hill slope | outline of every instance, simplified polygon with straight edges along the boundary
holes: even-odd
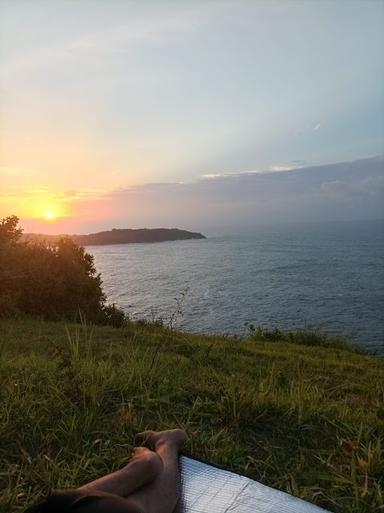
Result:
[[[376,357],[360,355],[343,349],[301,346],[293,343],[263,342],[179,333],[157,326],[134,324],[122,329],[30,321],[0,321],[0,328],[0,402],[0,476],[2,493],[0,508],[3,512],[20,511],[50,487],[76,486],[124,464],[131,448],[134,433],[145,428],[159,429],[177,425],[184,427],[190,436],[186,451],[193,455],[231,468],[263,482],[323,506],[334,512],[376,512],[383,507],[384,389],[384,362]]]

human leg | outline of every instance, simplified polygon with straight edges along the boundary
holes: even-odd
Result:
[[[101,492],[117,495],[122,497],[126,497],[132,493],[137,489],[154,480],[157,475],[162,471],[163,463],[161,457],[154,452],[144,447],[138,447],[134,449],[132,457],[126,466],[119,470],[101,477],[80,487],[79,490],[86,493]]]
[[[111,493],[125,497],[124,502],[117,499],[111,499],[111,506],[114,501],[117,506],[126,507],[133,513],[172,513],[178,500],[180,491],[180,476],[178,460],[181,447],[186,439],[186,433],[179,429],[159,432],[147,431],[137,436],[155,452],[149,450],[145,448],[137,448],[134,453],[134,457],[126,467],[117,472],[101,478],[79,489],[91,494],[93,490]],[[149,473],[143,464],[146,456],[152,458],[152,454],[160,458],[160,466],[158,460],[153,459],[154,466]],[[103,505],[102,501],[98,504],[94,503],[94,507]],[[139,464],[134,465],[135,455]],[[145,482],[144,481],[149,475],[153,476]],[[127,490],[133,490],[128,495]],[[92,509],[92,513],[99,511]],[[123,495],[117,492],[125,492]]]
[[[162,459],[163,465],[161,471],[152,482],[137,490],[129,496],[129,499],[146,513],[171,513],[175,507],[179,497],[180,491],[180,476],[178,460],[181,447],[186,440],[186,436],[185,432],[179,429],[159,432],[149,431],[144,432],[139,435],[145,443],[155,450],[156,454]]]
[[[151,451],[145,448],[136,448],[133,457],[125,468],[100,478],[77,489],[63,490],[56,490],[42,501],[31,508],[29,513],[49,513],[53,511],[57,513],[75,510],[81,513],[172,513],[179,496],[180,482],[180,476],[178,466],[178,457],[180,449],[186,437],[185,433],[181,429],[162,432],[146,432],[142,434],[143,438],[156,452]]]

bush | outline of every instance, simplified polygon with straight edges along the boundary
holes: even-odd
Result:
[[[273,329],[267,329],[260,326],[255,326],[252,324],[248,324],[247,326],[250,333],[250,338],[257,341],[276,342],[286,342],[301,345],[309,346],[326,347],[347,350],[361,354],[366,352],[358,346],[352,345],[339,336],[325,333],[315,330],[298,329],[294,331],[285,331],[277,328]]]
[[[25,315],[55,320],[64,319],[75,321],[82,317],[92,322],[122,326],[126,321],[126,315],[114,305],[105,305],[106,299],[101,287],[102,281],[94,266],[93,256],[85,252],[84,248],[76,245],[70,238],[64,238],[51,245],[44,243],[20,243],[21,230],[18,226],[18,218],[14,215],[0,221],[0,317],[4,317]]]
[[[124,311],[119,308],[114,304],[110,305],[103,305],[103,315],[102,322],[111,326],[116,327],[122,327],[127,324],[128,320],[128,316],[124,312]]]

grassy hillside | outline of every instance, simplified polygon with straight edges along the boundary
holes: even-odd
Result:
[[[161,327],[133,325],[120,329],[31,321],[0,321],[0,487],[2,491],[0,506],[2,512],[19,512],[51,487],[76,486],[124,464],[131,449],[134,433],[145,428],[160,429],[175,426],[185,427],[190,437],[185,451],[192,455],[228,467],[336,512],[378,512],[384,509],[383,477],[384,473],[384,360],[333,347],[310,347],[289,342],[238,340],[173,332]]]

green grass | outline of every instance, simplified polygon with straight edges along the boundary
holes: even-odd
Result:
[[[315,337],[306,345],[304,335],[285,337],[268,337],[257,331],[244,340],[180,333],[158,326],[138,324],[119,329],[24,320],[0,322],[0,511],[18,513],[51,488],[76,486],[123,465],[131,449],[134,433],[145,428],[160,429],[178,426],[185,428],[189,435],[186,453],[227,467],[336,512],[384,512],[384,361],[379,358],[350,351],[347,345],[324,343],[315,346]]]

